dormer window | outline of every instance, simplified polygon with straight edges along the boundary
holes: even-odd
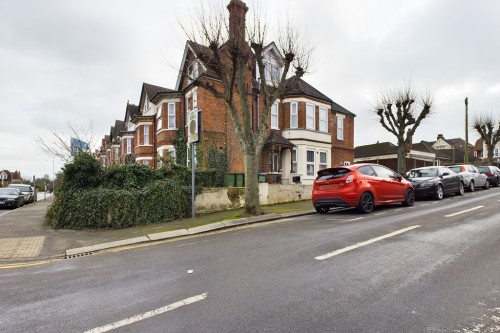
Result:
[[[280,79],[280,69],[278,66],[278,65],[271,63],[267,62],[269,63],[265,63],[265,70],[264,68],[265,73],[266,81],[271,82],[278,82]]]
[[[189,83],[193,82],[198,76],[199,75],[198,64],[195,60],[188,68],[188,77]]]

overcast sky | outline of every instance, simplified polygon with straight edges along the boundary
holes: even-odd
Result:
[[[186,39],[177,21],[188,22],[192,9],[200,0],[71,0],[1,0],[0,8],[0,170],[21,171],[23,178],[48,174],[52,177],[53,160],[41,150],[34,139],[38,136],[50,139],[50,131],[68,132],[68,122],[87,131],[92,126],[93,136],[100,140],[109,130],[115,119],[123,119],[127,101],[137,104],[143,82],[174,89]],[[419,91],[430,92],[434,99],[435,112],[417,131],[413,141],[434,140],[440,132],[447,138],[465,137],[464,98],[469,97],[469,118],[481,113],[493,114],[500,121],[500,0],[375,0],[285,1],[260,1],[270,20],[276,20],[280,7],[288,6],[296,25],[307,34],[315,47],[313,65],[304,79],[332,99],[357,115],[355,122],[355,145],[394,140],[378,123],[371,110],[378,93],[410,82]],[[470,130],[469,141],[473,144],[479,135]],[[62,166],[56,159],[54,164],[56,173]]]

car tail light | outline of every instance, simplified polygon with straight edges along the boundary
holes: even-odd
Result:
[[[354,178],[354,175],[350,175],[346,178],[345,183],[347,184],[353,182]]]
[[[485,174],[489,177],[492,177],[493,175],[493,173],[491,172],[489,172]]]

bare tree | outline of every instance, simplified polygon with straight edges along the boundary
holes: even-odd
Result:
[[[213,65],[212,68],[220,78],[220,83],[201,77],[193,79],[196,85],[205,89],[216,97],[224,100],[243,151],[245,170],[245,213],[251,215],[259,215],[261,211],[259,199],[258,172],[260,158],[269,125],[269,117],[271,108],[276,99],[283,95],[287,86],[304,75],[309,62],[312,48],[291,23],[284,25],[279,31],[278,47],[281,53],[282,71],[279,79],[269,83],[265,71],[265,48],[268,44],[269,27],[263,19],[263,15],[256,9],[244,31],[238,30],[241,25],[241,16],[228,24],[226,12],[222,6],[205,5],[205,0],[200,6],[192,27],[182,26],[190,40],[203,45],[207,45],[210,51],[205,60]],[[258,88],[262,106],[258,130],[252,126],[251,103],[253,88]],[[232,6],[240,6],[238,10],[243,10],[243,23],[248,8],[241,0],[233,0],[229,3],[228,10]],[[295,68],[295,76],[289,73]],[[257,72],[260,80],[256,80]]]
[[[67,124],[67,131],[50,130],[49,134],[45,136],[38,134],[35,139],[39,147],[50,157],[56,159],[65,164],[73,160],[75,151],[81,151],[92,152],[96,145],[96,140],[93,135],[92,126],[92,121],[86,131],[77,125],[70,123]],[[72,146],[71,143],[72,138],[76,142],[81,143]]]
[[[409,83],[406,87],[400,88],[385,94],[378,100],[374,111],[378,117],[380,123],[385,129],[396,137],[398,148],[398,173],[402,173],[406,172],[406,147],[411,144],[414,133],[423,120],[430,114],[433,106],[432,99],[429,95],[417,94]]]
[[[487,152],[487,160],[489,165],[493,164],[493,156],[495,147],[498,142],[500,142],[500,124],[497,125],[499,126],[495,131],[495,119],[490,115],[486,115],[482,114],[473,118],[472,126],[479,134],[483,140],[486,146]]]

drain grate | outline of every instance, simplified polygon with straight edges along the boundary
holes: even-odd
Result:
[[[68,255],[64,256],[64,259],[70,259],[80,257],[82,257],[94,254],[96,252],[84,252],[86,253],[81,253],[73,255]]]

